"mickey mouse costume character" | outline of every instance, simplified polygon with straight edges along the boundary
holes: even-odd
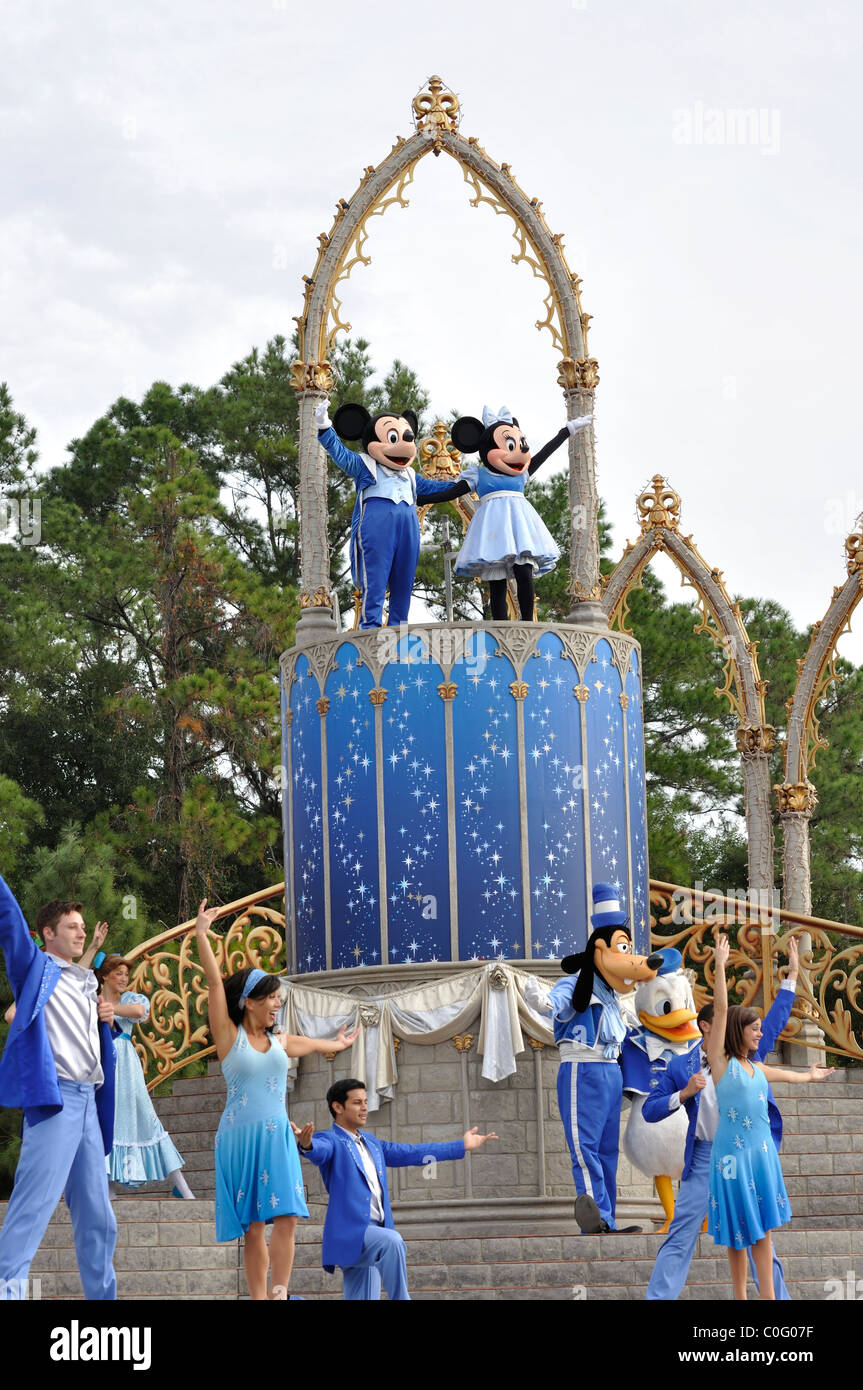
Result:
[[[463,480],[435,482],[417,474],[411,465],[416,456],[417,417],[413,411],[389,411],[373,416],[359,404],[343,404],[330,422],[326,400],[314,411],[319,441],[333,462],[355,482],[357,495],[351,526],[351,572],[355,588],[361,592],[360,629],[381,628],[383,604],[389,587],[388,626],[406,623],[419,553],[420,533],[416,504],[446,502],[471,490]],[[346,448],[341,439],[362,441],[361,454]]]
[[[615,1233],[616,1175],[618,1160],[622,1081],[619,1057],[627,1029],[620,1012],[616,990],[626,994],[635,982],[654,978],[664,962],[661,954],[633,955],[627,915],[620,910],[617,888],[604,882],[593,886],[592,933],[583,952],[564,958],[561,964],[566,976],[550,991],[555,1039],[559,1049],[558,1104],[571,1155],[576,1192],[575,1217],[583,1233]],[[624,1233],[641,1229],[629,1226]]]
[[[470,524],[455,564],[455,574],[489,581],[492,619],[507,620],[506,587],[508,578],[515,578],[521,620],[532,621],[534,614],[534,576],[551,572],[561,553],[538,513],[524,497],[525,482],[566,439],[592,423],[591,415],[568,420],[566,425],[533,458],[519,423],[505,406],[495,412],[484,406],[482,420],[469,416],[458,419],[452,427],[451,437],[455,447],[464,453],[479,452],[481,463],[469,465],[462,475],[481,502]]]

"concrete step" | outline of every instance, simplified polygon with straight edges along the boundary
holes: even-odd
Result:
[[[410,1203],[399,1204],[396,1220],[406,1239],[411,1292],[416,1300],[629,1300],[643,1298],[662,1237],[647,1231],[640,1235],[608,1237],[581,1236],[561,1211],[526,1202],[506,1204],[507,1217],[489,1204],[441,1204],[441,1214],[432,1221],[427,1210],[410,1211]],[[212,1201],[185,1202],[155,1198],[118,1198],[115,1203],[119,1229],[116,1259],[119,1299],[238,1299],[246,1296],[241,1243],[216,1244]],[[793,1298],[825,1299],[830,1279],[843,1283],[863,1258],[863,1218],[835,1230],[807,1229],[796,1220],[793,1229],[776,1232],[775,1241]],[[42,1299],[82,1298],[68,1213],[62,1204],[49,1226],[30,1273],[41,1280]],[[341,1299],[341,1278],[325,1274],[319,1262],[325,1205],[313,1202],[310,1221],[299,1223],[292,1291],[316,1299]],[[726,1255],[706,1236],[700,1237],[684,1297],[692,1301],[731,1298]]]

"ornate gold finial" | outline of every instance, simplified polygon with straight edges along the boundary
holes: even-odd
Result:
[[[458,1052],[462,1053],[470,1051],[472,1047],[475,1035],[469,1034],[463,1035],[454,1035],[451,1041]]]
[[[459,477],[460,471],[461,454],[452,444],[447,426],[442,420],[438,419],[432,429],[432,433],[421,440],[418,447],[418,453],[422,466],[423,475],[431,479],[447,479]]]
[[[443,682],[437,685],[438,694],[443,701],[453,701],[457,693],[457,685],[453,682]]]
[[[845,541],[847,571],[850,576],[856,574],[863,576],[863,513],[856,522],[857,530],[848,536]]]
[[[369,691],[369,699],[373,706],[378,707],[383,705],[387,697],[387,689],[380,687],[375,687]]]
[[[815,788],[811,783],[806,781],[795,783],[776,784],[773,788],[777,810],[781,814],[810,814],[817,804],[817,796]]]
[[[416,132],[435,131],[434,155],[439,155],[441,147],[440,135],[446,132],[456,132],[460,121],[458,97],[446,87],[439,76],[433,75],[428,80],[428,90],[419,92],[413,101],[414,121]]]
[[[575,696],[579,701],[582,704],[589,699],[590,692],[588,687],[582,683],[573,687],[573,692]]]
[[[531,1048],[536,1052],[542,1051],[546,1047],[544,1043],[528,1035],[527,1040]]]
[[[642,535],[646,534],[649,530],[664,527],[672,531],[677,531],[680,518],[680,497],[665,481],[661,475],[657,474],[652,478],[652,488],[646,489],[637,500],[637,510],[640,518]]]
[[[528,693],[528,683],[524,681],[514,681],[509,684],[510,692],[517,701],[524,700]]]
[[[620,692],[618,697],[621,709],[625,711],[628,709],[629,701],[629,697],[625,692]]]
[[[330,699],[326,696],[321,696],[316,702],[316,708],[318,712],[322,717],[327,714],[330,706]]]

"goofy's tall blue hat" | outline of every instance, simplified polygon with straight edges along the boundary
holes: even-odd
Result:
[[[567,974],[579,973],[573,995],[573,1009],[578,1013],[588,1008],[593,991],[594,978],[597,974],[613,989],[641,980],[654,978],[663,963],[663,958],[657,953],[644,957],[631,955],[631,934],[626,913],[621,910],[618,889],[609,883],[596,883],[593,887],[593,912],[590,919],[593,929],[584,951],[564,958],[561,963],[563,972]],[[615,969],[608,980],[603,972],[603,965],[617,963],[611,954],[614,934],[619,934],[618,949],[623,958],[620,962],[621,969]]]

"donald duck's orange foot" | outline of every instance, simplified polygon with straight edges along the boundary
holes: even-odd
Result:
[[[673,1219],[674,1211],[674,1205],[673,1184],[671,1178],[667,1176],[656,1176],[654,1180],[656,1191],[662,1204],[666,1220],[657,1229],[656,1234],[667,1234]]]

